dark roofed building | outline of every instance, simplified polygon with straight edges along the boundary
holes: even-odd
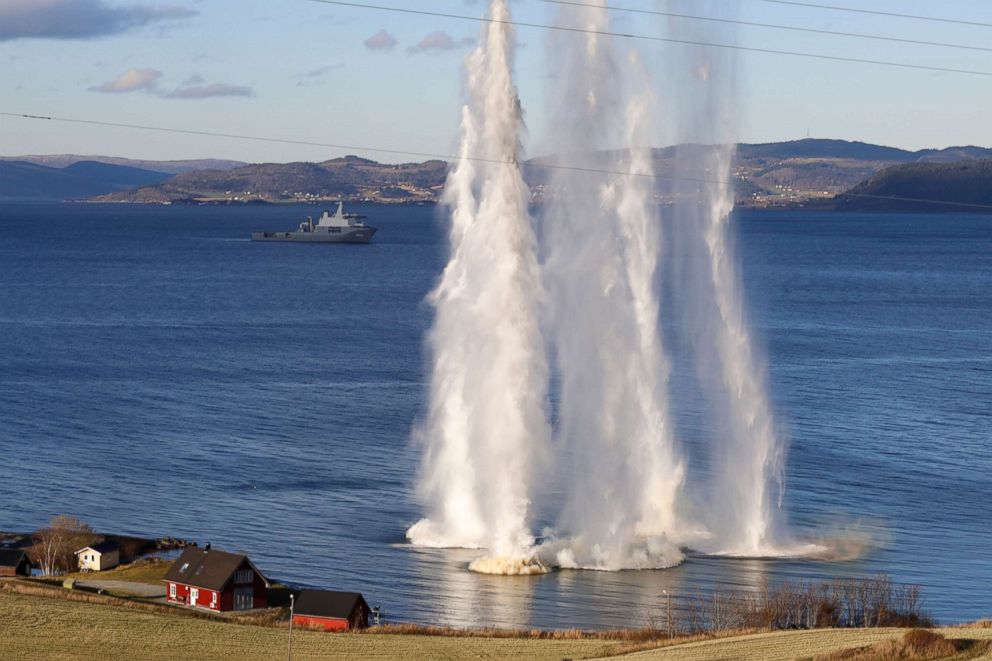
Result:
[[[167,600],[172,603],[218,611],[241,610],[266,607],[269,582],[246,555],[230,553],[210,548],[209,544],[205,548],[191,547],[186,548],[163,578],[167,584]]]
[[[340,592],[317,590],[303,590],[295,601],[293,622],[298,625],[323,629],[327,631],[339,631],[368,627],[369,607],[361,594],[352,592]]]
[[[0,576],[30,576],[33,566],[25,551],[21,549],[0,549]]]

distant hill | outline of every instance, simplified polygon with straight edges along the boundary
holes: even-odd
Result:
[[[969,160],[992,159],[992,149],[972,146],[964,146],[962,147],[950,147],[939,150],[922,150],[915,153],[917,160],[927,162],[952,162],[964,160]]]
[[[765,159],[838,159],[868,161],[887,161],[904,162],[916,160],[916,153],[897,148],[860,142],[828,139],[803,139],[788,142],[753,144],[743,143],[738,146],[738,157],[742,160]]]
[[[848,191],[837,196],[825,204],[830,208],[843,211],[992,211],[992,159],[952,162],[920,162],[898,165],[885,169]]]
[[[439,199],[447,173],[447,162],[434,160],[421,163],[385,164],[354,155],[320,162],[246,164],[232,161],[133,161],[111,157],[94,157],[90,160],[113,164],[147,163],[149,167],[138,169],[175,173],[172,178],[141,181],[126,187],[120,177],[105,180],[102,191],[93,194],[95,201],[122,202],[314,202],[338,199],[386,202],[432,202]],[[822,203],[869,180],[890,167],[917,163],[950,164],[992,158],[992,149],[970,146],[912,151],[860,142],[820,139],[806,139],[786,142],[737,145],[733,167],[737,204],[746,207],[787,207]],[[686,144],[653,150],[657,199],[666,204],[697,193],[701,161],[713,155],[713,145]],[[569,164],[568,156],[534,158],[524,163],[524,175],[539,201],[552,179],[548,164]],[[61,155],[29,157],[42,165],[65,164],[65,174],[70,174],[82,156]],[[610,152],[609,156],[622,168],[623,152]],[[62,196],[75,199],[79,192]]]
[[[749,198],[739,195],[738,203],[743,206],[788,206],[826,199],[848,190],[887,168],[897,165],[924,161],[952,163],[971,159],[992,157],[992,150],[973,146],[911,151],[859,142],[836,140],[806,139],[789,142],[752,145],[744,143],[738,147],[736,174],[764,191],[751,194]]]
[[[59,154],[55,155],[0,156],[0,161],[16,161],[36,164],[54,168],[65,168],[81,161],[103,163],[113,165],[117,165],[172,174],[205,169],[226,170],[245,165],[245,162],[217,159],[179,160],[156,161],[94,155]]]
[[[10,161],[0,161],[0,200],[59,200],[80,199],[115,191],[126,190],[161,182],[169,178],[171,174],[130,167],[94,162],[80,161],[63,168],[54,168],[26,162]]]
[[[790,206],[828,198],[847,190],[894,164],[916,162],[921,160],[954,162],[970,158],[992,157],[992,150],[976,147],[956,147],[940,150],[923,150],[915,152],[896,148],[841,140],[805,139],[787,142],[738,145],[735,156],[734,171],[737,205],[748,207]],[[653,158],[657,181],[657,192],[662,199],[675,200],[683,192],[696,189],[700,160],[710,155],[714,147],[700,144],[685,144],[653,150]],[[549,182],[549,170],[537,166],[553,159],[542,158],[529,161],[525,171],[529,184],[543,184]]]
[[[159,184],[130,191],[100,196],[96,201],[135,202],[230,201],[235,202],[268,201],[297,201],[302,202],[342,198],[402,202],[435,200],[444,184],[447,172],[447,163],[438,160],[403,164],[383,164],[355,156],[348,156],[319,163],[272,163],[248,165],[226,171],[203,170],[179,174]]]

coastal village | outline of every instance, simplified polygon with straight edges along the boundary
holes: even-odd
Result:
[[[111,535],[98,535],[74,517],[60,514],[48,528],[32,534],[0,533],[0,580],[16,580],[83,594],[93,594],[131,602],[219,615],[246,615],[276,621],[286,620],[294,626],[323,631],[353,631],[367,628],[371,624],[382,624],[379,606],[370,607],[361,593],[290,587],[273,581],[244,552],[233,552],[176,539],[148,540]]]
[[[563,630],[459,629],[434,625],[384,624],[380,605],[370,605],[362,593],[288,586],[273,579],[247,554],[173,538],[149,539],[98,533],[75,517],[58,514],[47,527],[32,533],[0,533],[0,659],[93,658],[99,649],[105,658],[192,659],[289,657],[323,659],[377,659],[470,658],[557,659],[622,657],[632,653],[643,659],[775,658],[914,659],[969,658],[992,649],[992,628],[986,620],[963,626],[938,628],[923,608],[919,587],[894,585],[885,575],[832,584],[767,587],[749,596],[731,592],[693,598],[668,596],[667,617],[645,627],[598,631]]]

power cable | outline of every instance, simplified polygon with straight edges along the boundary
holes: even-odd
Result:
[[[992,27],[992,23],[928,16],[924,16],[875,10],[802,2],[795,0],[761,0],[770,3],[820,9],[865,14],[899,18],[926,21],[973,26],[982,27]]]
[[[258,136],[190,129],[185,129],[84,119],[0,111],[0,116],[22,119],[37,120],[97,126],[222,138],[317,147],[420,157],[456,162],[461,159],[497,165],[521,166],[519,162],[472,156],[463,156],[416,151],[318,142],[295,139]],[[602,174],[731,186],[735,186],[737,182],[702,178],[590,168],[547,163],[532,160],[524,163],[523,167],[597,174]],[[892,201],[900,201],[987,210],[992,210],[992,205],[915,198],[875,195],[844,192],[837,195],[841,196]]]
[[[573,33],[581,33],[632,39],[700,46],[732,50],[817,59],[850,63],[865,64],[939,72],[992,77],[992,72],[878,60],[810,53],[806,52],[743,46],[730,44],[681,39],[562,26],[515,21],[442,12],[349,2],[344,0],[307,0],[316,3],[399,13],[410,15],[420,15],[478,22],[511,25],[517,27],[544,29]]]
[[[609,10],[619,12],[669,17],[690,20],[704,21],[798,32],[865,39],[934,47],[938,47],[988,52],[992,52],[992,48],[969,45],[940,42],[935,42],[879,35],[847,32],[813,28],[764,23],[716,17],[711,17],[625,7],[609,6]],[[593,8],[597,6],[574,0],[538,0],[545,3],[559,5]]]

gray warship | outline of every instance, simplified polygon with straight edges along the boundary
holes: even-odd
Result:
[[[376,232],[376,228],[364,224],[365,216],[344,212],[343,203],[339,201],[336,211],[332,214],[325,210],[316,224],[310,216],[299,225],[298,230],[285,232],[256,231],[251,233],[251,240],[256,241],[274,241],[332,243],[368,243]]]

